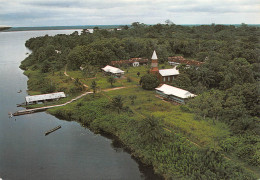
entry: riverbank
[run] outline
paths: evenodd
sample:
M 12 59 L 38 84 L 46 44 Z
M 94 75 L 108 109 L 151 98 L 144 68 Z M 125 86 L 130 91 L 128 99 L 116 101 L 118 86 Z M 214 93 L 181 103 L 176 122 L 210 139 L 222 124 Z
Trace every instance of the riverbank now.
M 216 161 L 221 163 L 221 169 L 225 168 L 230 170 L 229 178 L 235 178 L 232 173 L 234 167 L 233 163 L 227 161 L 217 152 L 212 149 L 204 148 L 200 148 L 191 143 L 180 133 L 170 128 L 169 129 L 176 133 L 170 133 L 161 126 L 156 130 L 146 130 L 150 128 L 142 121 L 143 117 L 142 116 L 132 112 L 127 108 L 119 114 L 110 107 L 110 101 L 103 95 L 99 94 L 94 97 L 90 96 L 86 96 L 78 102 L 73 103 L 68 106 L 61 107 L 49 110 L 48 112 L 60 118 L 63 118 L 67 120 L 74 120 L 88 127 L 93 131 L 97 133 L 104 132 L 115 135 L 125 146 L 131 150 L 131 154 L 141 160 L 143 163 L 152 165 L 156 173 L 163 175 L 165 179 L 178 178 L 183 178 L 187 179 L 198 178 L 206 172 L 205 169 L 197 169 L 197 173 L 194 173 L 194 165 L 204 164 L 203 159 L 206 153 L 211 154 L 212 158 L 207 160 L 214 164 Z M 243 169 L 239 168 L 239 173 L 240 175 L 235 177 L 238 180 L 241 174 L 248 178 L 252 175 L 247 174 Z M 142 134 L 141 131 L 148 133 L 157 133 L 152 137 L 146 137 L 149 135 Z

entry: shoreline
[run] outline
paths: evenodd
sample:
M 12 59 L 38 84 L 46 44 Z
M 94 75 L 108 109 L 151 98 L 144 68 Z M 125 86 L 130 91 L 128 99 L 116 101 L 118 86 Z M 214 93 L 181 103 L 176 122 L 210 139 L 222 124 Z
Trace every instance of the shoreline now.
M 89 124 L 83 124 L 83 123 L 76 120 L 75 119 L 69 120 L 65 118 L 55 114 L 48 111 L 45 112 L 55 117 L 60 120 L 67 121 L 72 122 L 70 121 L 76 122 L 82 126 L 82 127 L 86 128 L 95 134 L 97 134 L 101 135 L 101 136 L 111 140 L 112 142 L 111 144 L 113 148 L 122 148 L 124 152 L 128 153 L 134 161 L 136 161 L 139 166 L 140 170 L 140 172 L 144 172 L 140 169 L 143 169 L 146 171 L 148 170 L 149 175 L 153 175 L 153 178 L 155 178 L 159 180 L 162 180 L 166 178 L 164 176 L 160 174 L 156 174 L 154 168 L 151 164 L 147 164 L 143 162 L 143 160 L 140 156 L 136 156 L 136 154 L 133 149 L 122 142 L 119 137 L 114 134 L 113 134 L 102 129 L 101 128 L 98 132 L 91 128 Z M 153 174 L 150 173 L 152 172 Z
M 0 31 L 1 32 L 7 33 L 14 32 L 19 32 L 34 31 L 55 31 L 70 30 L 84 30 L 82 29 L 43 29 L 41 30 L 22 30 L 8 31 Z

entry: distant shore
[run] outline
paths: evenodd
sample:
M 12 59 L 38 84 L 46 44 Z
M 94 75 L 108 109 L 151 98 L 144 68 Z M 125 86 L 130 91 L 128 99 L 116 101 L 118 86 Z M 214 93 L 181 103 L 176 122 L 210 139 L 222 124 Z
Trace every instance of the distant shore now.
M 31 27 L 13 27 L 9 29 L 3 31 L 1 32 L 26 31 L 35 31 L 52 30 L 71 30 L 88 29 L 92 29 L 96 27 L 97 27 L 100 29 L 109 29 L 118 28 L 122 26 L 126 26 L 126 25 L 80 25 L 78 26 L 49 26 Z M 186 26 L 195 26 L 208 25 L 212 25 L 210 24 L 177 24 L 175 25 Z M 232 25 L 238 27 L 236 26 L 240 26 L 243 24 L 216 24 L 212 23 L 215 25 L 223 25 L 228 26 Z M 260 27 L 260 24 L 245 24 L 248 26 L 253 26 Z M 131 26 L 132 25 L 128 25 L 127 26 Z
M 92 26 L 88 25 L 90 26 L 52 26 L 36 27 L 13 27 L 9 29 L 3 31 L 3 32 L 7 32 L 22 31 L 35 31 L 52 30 L 75 30 L 88 29 L 92 29 L 96 27 L 98 27 L 100 29 L 109 29 L 118 28 L 123 25 L 90 25 Z

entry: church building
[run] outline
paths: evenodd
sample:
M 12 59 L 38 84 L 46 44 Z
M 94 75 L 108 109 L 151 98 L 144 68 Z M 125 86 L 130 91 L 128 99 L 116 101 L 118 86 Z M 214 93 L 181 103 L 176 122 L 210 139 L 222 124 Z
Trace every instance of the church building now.
M 176 67 L 169 69 L 163 69 L 159 70 L 158 67 L 158 60 L 156 52 L 154 50 L 151 60 L 152 60 L 151 65 L 150 73 L 153 74 L 155 74 L 158 78 L 161 84 L 162 83 L 170 83 L 174 81 L 174 79 L 176 79 L 179 74 L 179 70 L 176 69 Z

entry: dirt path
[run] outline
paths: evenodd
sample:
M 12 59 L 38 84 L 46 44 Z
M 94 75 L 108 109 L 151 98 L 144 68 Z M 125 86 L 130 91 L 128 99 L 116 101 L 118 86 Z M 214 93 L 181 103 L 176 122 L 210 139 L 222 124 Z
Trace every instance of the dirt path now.
M 65 67 L 64 75 L 71 78 L 71 79 L 75 81 L 75 78 L 72 77 L 67 74 L 67 64 Z M 88 85 L 85 84 L 81 82 L 82 83 L 84 87 L 88 88 Z

